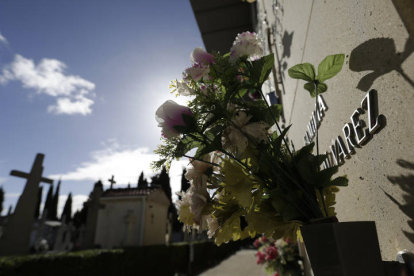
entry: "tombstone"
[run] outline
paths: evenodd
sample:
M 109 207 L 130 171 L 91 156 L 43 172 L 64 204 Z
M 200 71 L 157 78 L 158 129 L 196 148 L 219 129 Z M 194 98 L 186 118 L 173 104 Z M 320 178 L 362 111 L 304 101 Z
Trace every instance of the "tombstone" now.
M 24 190 L 19 199 L 13 214 L 8 220 L 7 226 L 6 226 L 0 239 L 0 255 L 21 255 L 29 253 L 30 245 L 30 240 L 31 234 L 35 220 L 35 215 L 36 205 L 38 198 L 37 196 L 40 182 L 51 184 L 53 184 L 53 180 L 42 177 L 43 169 L 42 162 L 43 164 L 44 154 L 37 154 L 30 173 L 26 173 L 14 170 L 11 171 L 10 175 L 18 177 L 26 178 L 27 180 Z
M 32 233 L 32 239 L 30 243 L 32 245 L 36 248 L 36 244 L 37 246 L 39 244 L 41 240 L 44 240 L 45 224 L 47 218 L 48 212 L 47 208 L 46 210 L 43 211 L 42 218 L 37 222 L 37 226 L 35 230 Z
M 65 223 L 66 219 L 66 215 L 63 215 L 62 220 L 62 224 L 58 230 L 57 233 L 54 248 L 54 250 L 59 251 L 69 251 L 73 248 L 73 244 L 71 241 L 72 233 L 73 229 L 72 222 L 70 222 L 67 224 Z

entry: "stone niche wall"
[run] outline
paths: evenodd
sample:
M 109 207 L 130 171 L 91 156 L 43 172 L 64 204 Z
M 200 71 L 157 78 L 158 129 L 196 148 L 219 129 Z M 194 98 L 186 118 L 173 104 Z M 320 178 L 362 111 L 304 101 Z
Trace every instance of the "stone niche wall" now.
M 414 251 L 414 131 L 413 125 L 414 109 L 414 43 L 391 0 L 345 0 L 300 0 L 290 1 L 281 1 L 258 1 L 258 7 L 260 22 L 273 30 L 273 35 L 269 38 L 273 45 L 273 52 L 277 53 L 278 60 L 276 65 L 280 72 L 281 89 L 287 125 L 292 124 L 289 137 L 298 149 L 304 145 L 304 137 L 315 103 L 303 87 L 304 81 L 290 79 L 287 73 L 287 69 L 298 63 L 310 62 L 316 66 L 329 54 L 345 53 L 346 59 L 342 71 L 335 77 L 327 82 L 329 92 L 322 94 L 328 108 L 319 129 L 319 143 L 321 154 L 329 150 L 330 145 L 340 136 L 344 139 L 342 128 L 351 121 L 350 117 L 356 109 L 361 108 L 361 102 L 369 90 L 376 89 L 378 97 L 378 112 L 385 117 L 386 125 L 372 137 L 370 141 L 355 150 L 340 168 L 338 175 L 348 175 L 350 185 L 341 189 L 337 196 L 336 210 L 340 221 L 376 221 L 383 260 L 394 260 L 397 252 L 403 249 Z M 368 119 L 366 114 L 360 117 L 368 126 Z

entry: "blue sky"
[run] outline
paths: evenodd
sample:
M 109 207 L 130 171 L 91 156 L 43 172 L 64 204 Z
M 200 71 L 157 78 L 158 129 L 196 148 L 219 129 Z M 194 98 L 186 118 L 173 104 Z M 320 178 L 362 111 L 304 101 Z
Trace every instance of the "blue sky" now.
M 134 0 L 110 1 L 104 0 L 88 1 L 17 0 L 0 2 L 0 130 L 0 182 L 6 193 L 3 213 L 17 200 L 24 187 L 25 180 L 8 176 L 11 170 L 16 169 L 28 172 L 37 153 L 45 153 L 44 175 L 57 179 L 62 176 L 61 196 L 60 206 L 69 192 L 74 195 L 77 206 L 86 198 L 96 180 L 102 179 L 105 185 L 113 173 L 118 183 L 135 185 L 142 170 L 149 176 L 149 161 L 154 159 L 152 151 L 159 142 L 160 131 L 154 118 L 155 110 L 165 101 L 173 98 L 168 89 L 169 82 L 176 78 L 180 79 L 182 71 L 190 65 L 189 55 L 195 47 L 203 46 L 201 38 L 189 1 L 138 1 Z M 175 164 L 171 174 L 174 183 L 179 182 L 181 167 L 185 162 Z

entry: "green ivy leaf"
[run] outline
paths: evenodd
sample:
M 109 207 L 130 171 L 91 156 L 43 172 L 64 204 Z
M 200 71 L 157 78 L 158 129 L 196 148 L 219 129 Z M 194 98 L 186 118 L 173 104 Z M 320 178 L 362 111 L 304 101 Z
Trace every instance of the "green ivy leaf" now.
M 315 79 L 315 70 L 313 65 L 309 63 L 305 63 L 303 64 L 299 64 L 292 67 L 288 70 L 288 73 L 291 78 L 297 79 L 301 79 L 309 82 L 313 82 Z
M 304 86 L 305 89 L 310 92 L 311 97 L 314 98 L 316 97 L 315 88 L 314 83 L 306 83 Z M 319 83 L 317 87 L 318 87 L 318 94 L 320 94 L 326 92 L 328 87 L 327 86 L 325 83 Z
M 318 78 L 319 82 L 323 82 L 333 77 L 340 72 L 343 66 L 345 55 L 343 54 L 337 54 L 335 55 L 330 55 L 328 56 L 319 64 L 318 69 L 318 75 L 317 80 Z

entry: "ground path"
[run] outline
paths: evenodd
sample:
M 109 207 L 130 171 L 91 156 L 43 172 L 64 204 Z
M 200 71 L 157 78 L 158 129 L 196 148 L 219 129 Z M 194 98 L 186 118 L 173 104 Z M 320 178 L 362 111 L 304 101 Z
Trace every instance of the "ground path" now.
M 227 259 L 223 261 L 218 265 L 204 272 L 199 276 L 229 276 L 233 275 L 242 276 L 265 276 L 267 275 L 264 270 L 264 267 L 256 264 L 256 257 L 254 256 L 257 250 L 249 250 L 245 249 L 239 251 L 235 254 L 231 256 Z

